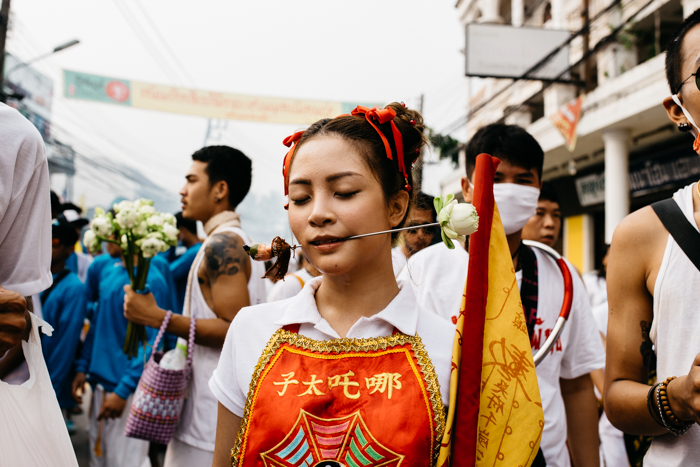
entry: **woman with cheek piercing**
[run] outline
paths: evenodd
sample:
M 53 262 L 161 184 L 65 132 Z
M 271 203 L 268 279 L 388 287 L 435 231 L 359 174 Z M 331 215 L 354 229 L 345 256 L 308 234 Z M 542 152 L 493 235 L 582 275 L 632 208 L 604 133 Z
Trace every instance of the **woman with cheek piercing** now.
M 382 109 L 358 107 L 350 114 L 320 121 L 285 140 L 286 145 L 294 144 L 284 160 L 285 191 L 289 198 L 288 211 L 290 226 L 307 259 L 322 275 L 312 280 L 294 298 L 242 309 L 231 324 L 218 366 L 209 384 L 219 403 L 214 467 L 276 464 L 307 466 L 397 465 L 423 467 L 435 464 L 445 425 L 454 330 L 448 322 L 418 307 L 410 285 L 394 278 L 391 251 L 394 233 L 347 240 L 350 236 L 402 227 L 408 216 L 413 181 L 410 169 L 424 143 L 422 115 L 397 102 Z

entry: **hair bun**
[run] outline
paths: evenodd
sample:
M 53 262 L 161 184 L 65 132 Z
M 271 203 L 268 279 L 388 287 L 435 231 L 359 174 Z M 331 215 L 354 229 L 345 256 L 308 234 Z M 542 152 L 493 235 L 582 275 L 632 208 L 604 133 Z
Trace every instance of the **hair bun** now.
M 402 135 L 404 150 L 404 160 L 409 167 L 416 160 L 420 154 L 421 148 L 428 142 L 424 136 L 425 125 L 421 113 L 416 110 L 410 109 L 402 103 L 394 102 L 385 107 L 393 110 L 396 114 L 395 123 Z

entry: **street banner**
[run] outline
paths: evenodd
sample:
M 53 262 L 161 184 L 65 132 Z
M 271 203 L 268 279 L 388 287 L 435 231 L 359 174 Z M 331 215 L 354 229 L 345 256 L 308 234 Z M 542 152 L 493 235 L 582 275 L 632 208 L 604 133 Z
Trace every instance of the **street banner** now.
M 71 99 L 80 99 L 129 107 L 192 115 L 209 118 L 296 124 L 310 124 L 321 118 L 337 116 L 344 113 L 348 113 L 358 105 L 371 107 L 381 105 L 356 102 L 336 102 L 244 95 L 180 88 L 171 86 L 147 83 L 64 70 L 64 97 Z
M 579 120 L 581 116 L 583 97 L 579 96 L 565 105 L 550 117 L 554 125 L 560 132 L 564 138 L 569 151 L 573 152 L 575 148 L 577 137 L 576 131 Z
M 457 466 L 497 467 L 531 466 L 538 452 L 544 425 L 544 416 L 526 322 L 508 245 L 493 194 L 493 180 L 499 160 L 482 153 L 477 157 L 474 175 L 474 204 L 479 216 L 479 230 L 470 236 L 468 275 L 463 295 L 453 347 L 449 410 L 438 462 L 438 467 Z

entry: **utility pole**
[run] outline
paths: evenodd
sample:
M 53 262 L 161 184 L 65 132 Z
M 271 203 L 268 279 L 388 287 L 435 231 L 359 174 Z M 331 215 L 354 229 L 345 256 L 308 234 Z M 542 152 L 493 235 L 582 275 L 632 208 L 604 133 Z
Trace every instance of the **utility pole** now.
M 6 102 L 6 97 L 4 91 L 4 73 L 5 51 L 6 38 L 9 24 L 10 4 L 10 0 L 2 0 L 2 3 L 0 7 L 0 102 Z
M 590 35 L 589 4 L 589 0 L 583 0 L 583 3 L 581 13 L 581 18 L 585 31 L 582 36 L 583 44 L 583 56 L 585 56 L 589 53 Z M 592 71 L 591 60 L 590 56 L 584 60 L 583 67 L 583 72 L 584 90 L 586 93 L 592 90 L 593 86 L 593 82 L 591 74 Z
M 423 151 L 422 148 L 420 153 L 415 165 L 416 168 L 414 172 L 414 186 L 416 187 L 416 191 L 422 191 L 423 159 Z M 418 109 L 421 114 L 423 114 L 424 98 L 424 94 L 421 94 L 420 97 Z

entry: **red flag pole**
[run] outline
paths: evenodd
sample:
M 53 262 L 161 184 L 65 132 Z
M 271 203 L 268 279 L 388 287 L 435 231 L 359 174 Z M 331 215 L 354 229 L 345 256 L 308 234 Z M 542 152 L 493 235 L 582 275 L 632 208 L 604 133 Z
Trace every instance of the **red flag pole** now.
M 459 379 L 456 413 L 453 430 L 454 434 L 452 461 L 452 465 L 475 465 L 477 434 L 480 401 L 485 317 L 488 291 L 488 272 L 490 240 L 494 208 L 493 183 L 495 172 L 501 160 L 481 153 L 476 159 L 474 174 L 474 191 L 473 204 L 479 214 L 479 230 L 470 236 L 469 245 L 469 257 L 465 309 L 460 311 L 466 315 L 462 339 L 462 355 Z

